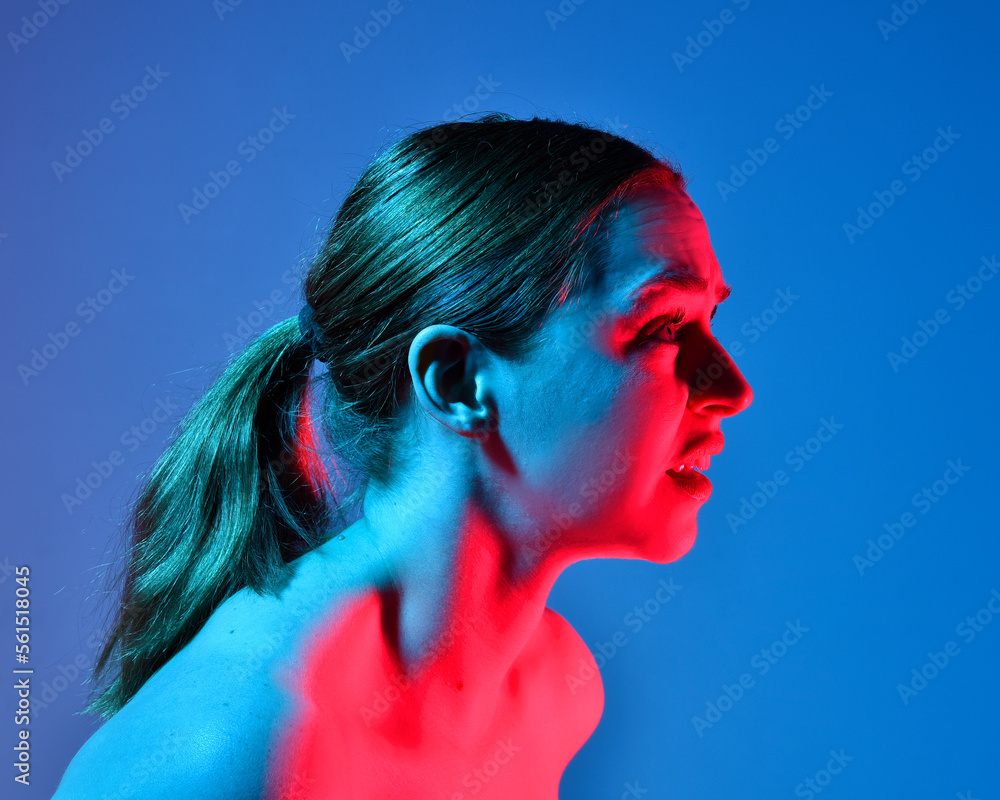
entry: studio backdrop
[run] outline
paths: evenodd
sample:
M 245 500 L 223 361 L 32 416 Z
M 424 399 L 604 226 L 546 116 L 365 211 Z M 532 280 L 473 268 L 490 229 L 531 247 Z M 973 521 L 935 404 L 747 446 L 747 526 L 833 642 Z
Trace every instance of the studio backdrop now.
M 606 695 L 602 721 L 562 776 L 561 798 L 999 798 L 1000 547 L 996 514 L 999 276 L 996 6 L 970 2 L 862 0 L 821 4 L 728 0 L 690 2 L 355 0 L 333 3 L 202 0 L 164 4 L 12 0 L 1 10 L 0 261 L 8 292 L 3 315 L 4 529 L 0 574 L 6 677 L 2 693 L 5 797 L 47 799 L 99 719 L 81 714 L 92 687 L 87 682 L 120 588 L 111 582 L 124 554 L 121 525 L 141 483 L 187 409 L 246 344 L 302 306 L 301 280 L 347 190 L 378 152 L 421 127 L 496 112 L 577 122 L 630 139 L 681 166 L 731 292 L 711 328 L 755 390 L 752 406 L 722 424 L 727 446 L 710 466 L 714 492 L 698 513 L 698 539 L 688 555 L 670 564 L 596 558 L 573 565 L 559 579 L 548 602 L 574 626 L 595 656 Z M 585 668 L 566 684 L 595 678 Z

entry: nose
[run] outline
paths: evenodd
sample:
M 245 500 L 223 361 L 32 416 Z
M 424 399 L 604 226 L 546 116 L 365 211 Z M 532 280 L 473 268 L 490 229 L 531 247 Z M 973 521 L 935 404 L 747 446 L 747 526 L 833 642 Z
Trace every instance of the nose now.
M 749 407 L 753 400 L 753 390 L 728 353 L 713 337 L 708 337 L 711 343 L 705 351 L 689 380 L 690 391 L 688 404 L 690 409 L 696 413 L 729 416 L 737 414 Z

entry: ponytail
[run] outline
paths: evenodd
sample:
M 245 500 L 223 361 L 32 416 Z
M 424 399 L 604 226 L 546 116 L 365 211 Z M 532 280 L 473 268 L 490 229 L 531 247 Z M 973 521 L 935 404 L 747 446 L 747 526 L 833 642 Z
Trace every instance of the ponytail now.
M 316 454 L 316 430 L 308 416 L 308 377 L 314 354 L 300 335 L 296 318 L 276 324 L 250 344 L 185 415 L 178 434 L 155 464 L 128 519 L 133 544 L 127 560 L 124 593 L 117 616 L 95 666 L 94 677 L 99 679 L 113 663 L 118 674 L 84 711 L 109 717 L 116 713 L 161 666 L 189 642 L 220 603 L 243 587 L 272 595 L 288 576 L 289 562 L 330 536 L 329 481 Z

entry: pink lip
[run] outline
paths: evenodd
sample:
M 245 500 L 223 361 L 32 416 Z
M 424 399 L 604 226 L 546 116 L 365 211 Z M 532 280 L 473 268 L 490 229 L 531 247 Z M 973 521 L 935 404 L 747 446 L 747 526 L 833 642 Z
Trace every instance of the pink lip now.
M 696 441 L 694 445 L 672 463 L 668 470 L 672 469 L 674 465 L 687 464 L 691 464 L 697 459 L 709 456 L 715 455 L 721 452 L 724 446 L 724 437 L 721 432 L 710 434 Z
M 685 491 L 695 499 L 702 502 L 708 499 L 712 491 L 712 484 L 706 476 L 696 470 L 693 470 L 690 477 L 683 477 L 677 473 L 669 470 L 666 474 L 681 487 Z

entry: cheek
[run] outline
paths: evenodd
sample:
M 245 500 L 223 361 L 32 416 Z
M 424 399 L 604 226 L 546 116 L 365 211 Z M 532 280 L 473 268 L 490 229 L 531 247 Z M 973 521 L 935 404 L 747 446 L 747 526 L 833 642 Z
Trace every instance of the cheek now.
M 677 450 L 677 432 L 684 413 L 686 394 L 675 381 L 642 374 L 627 374 L 620 365 L 616 365 L 608 377 L 615 390 L 592 391 L 587 400 L 572 413 L 566 412 L 574 424 L 562 431 L 560 453 L 554 453 L 553 469 L 547 475 L 553 501 L 562 507 L 577 505 L 579 520 L 619 514 L 625 505 L 643 501 L 661 482 L 669 460 Z
M 523 476 L 525 483 L 560 506 L 579 498 L 592 482 L 593 475 L 604 470 L 603 465 L 625 455 L 627 442 L 622 440 L 623 423 L 630 411 L 620 397 L 623 372 L 621 365 L 595 356 L 580 356 L 565 368 L 525 390 L 526 405 L 520 409 L 525 423 L 517 436 L 517 444 L 522 454 Z
M 644 364 L 642 369 L 634 371 L 634 376 L 619 396 L 618 402 L 622 409 L 619 413 L 622 423 L 622 438 L 630 443 L 637 467 L 648 466 L 659 467 L 674 454 L 678 446 L 677 435 L 687 408 L 688 394 L 687 386 L 676 377 L 672 369 L 667 370 L 663 364 L 660 369 Z
M 580 347 L 568 361 L 557 365 L 551 360 L 519 376 L 514 426 L 509 426 L 504 437 L 518 471 L 511 492 L 536 513 L 542 509 L 563 510 L 576 506 L 582 516 L 598 514 L 610 499 L 646 493 L 666 469 L 666 462 L 676 450 L 676 434 L 686 403 L 685 389 L 675 376 L 673 358 L 657 352 L 646 358 L 615 360 L 602 353 Z

